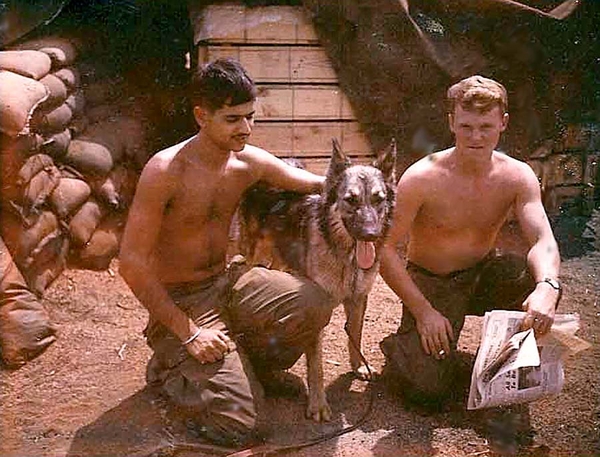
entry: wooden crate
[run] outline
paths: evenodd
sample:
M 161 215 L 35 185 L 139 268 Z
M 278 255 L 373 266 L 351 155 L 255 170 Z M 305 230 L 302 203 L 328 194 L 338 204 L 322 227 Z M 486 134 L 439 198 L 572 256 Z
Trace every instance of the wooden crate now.
M 209 45 L 200 48 L 201 55 L 198 61 L 205 62 L 224 57 L 234 58 L 239 61 L 254 79 L 262 83 L 337 83 L 337 76 L 323 48 L 310 46 L 289 46 L 285 45 L 272 47 L 253 46 Z
M 244 44 L 289 44 L 318 45 L 319 41 L 310 19 L 304 10 L 300 7 L 287 6 L 247 7 L 242 4 L 220 4 L 209 5 L 196 11 L 191 12 L 191 22 L 199 24 L 195 31 L 194 39 L 197 44 L 202 42 L 211 43 Z
M 220 57 L 231 57 L 239 60 L 256 82 L 258 91 L 256 122 L 250 142 L 282 157 L 298 157 L 304 160 L 308 169 L 321 172 L 326 169 L 331 153 L 331 140 L 336 137 L 344 151 L 352 156 L 361 157 L 362 163 L 370 162 L 373 158 L 369 142 L 361 129 L 347 97 L 339 87 L 337 76 L 324 50 L 320 45 L 315 31 L 305 10 L 301 7 L 282 6 L 248 7 L 241 4 L 221 4 L 208 6 L 196 12 L 191 11 L 192 21 L 195 25 L 195 41 L 198 46 L 198 63 L 202 64 Z

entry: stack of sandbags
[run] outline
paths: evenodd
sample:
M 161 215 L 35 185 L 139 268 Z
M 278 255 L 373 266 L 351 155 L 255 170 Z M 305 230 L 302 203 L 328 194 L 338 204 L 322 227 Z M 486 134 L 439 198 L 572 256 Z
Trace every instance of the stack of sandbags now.
M 13 254 L 14 259 L 33 291 L 40 295 L 63 270 L 68 255 L 82 268 L 104 269 L 117 253 L 126 209 L 132 198 L 140 169 L 147 159 L 148 147 L 143 105 L 128 95 L 123 80 L 103 73 L 97 62 L 85 63 L 80 57 L 81 50 L 76 41 L 60 37 L 45 37 L 20 43 L 0 53 L 0 151 L 1 169 L 0 206 L 2 210 L 2 233 Z

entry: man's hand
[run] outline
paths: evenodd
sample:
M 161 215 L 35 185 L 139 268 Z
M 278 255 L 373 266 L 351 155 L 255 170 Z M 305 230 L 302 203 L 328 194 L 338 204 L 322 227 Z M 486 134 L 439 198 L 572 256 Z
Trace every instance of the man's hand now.
M 547 333 L 550 329 L 554 321 L 555 311 L 560 292 L 543 282 L 539 282 L 534 290 L 523 303 L 523 308 L 527 314 L 521 325 L 521 330 L 526 330 L 532 327 L 537 335 L 542 335 Z
M 415 317 L 417 329 L 420 336 L 423 349 L 428 354 L 439 360 L 444 359 L 451 351 L 450 342 L 454 340 L 452 327 L 448 319 L 432 307 L 430 309 L 420 314 L 418 318 Z
M 219 330 L 213 329 L 201 329 L 198 337 L 188 344 L 186 346 L 187 351 L 202 364 L 213 363 L 223 358 L 229 351 L 229 345 L 231 341 L 229 337 Z

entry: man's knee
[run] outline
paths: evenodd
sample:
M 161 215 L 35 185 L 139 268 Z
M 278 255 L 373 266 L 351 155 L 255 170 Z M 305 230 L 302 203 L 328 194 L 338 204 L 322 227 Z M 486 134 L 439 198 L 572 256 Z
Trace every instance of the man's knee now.
M 385 376 L 390 386 L 400 394 L 420 403 L 436 403 L 452 396 L 455 382 L 455 367 L 452 359 L 437 360 L 425 353 L 420 346 L 420 341 L 415 341 L 406 334 L 394 334 L 385 338 L 380 345 L 386 359 Z

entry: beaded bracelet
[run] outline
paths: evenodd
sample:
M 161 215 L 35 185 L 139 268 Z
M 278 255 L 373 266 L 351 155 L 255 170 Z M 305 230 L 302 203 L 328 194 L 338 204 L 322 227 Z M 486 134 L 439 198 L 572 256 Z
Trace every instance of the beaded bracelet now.
M 200 334 L 202 330 L 202 328 L 198 328 L 198 329 L 194 334 L 184 341 L 183 340 L 182 345 L 187 345 L 194 341 L 196 339 L 197 339 Z

